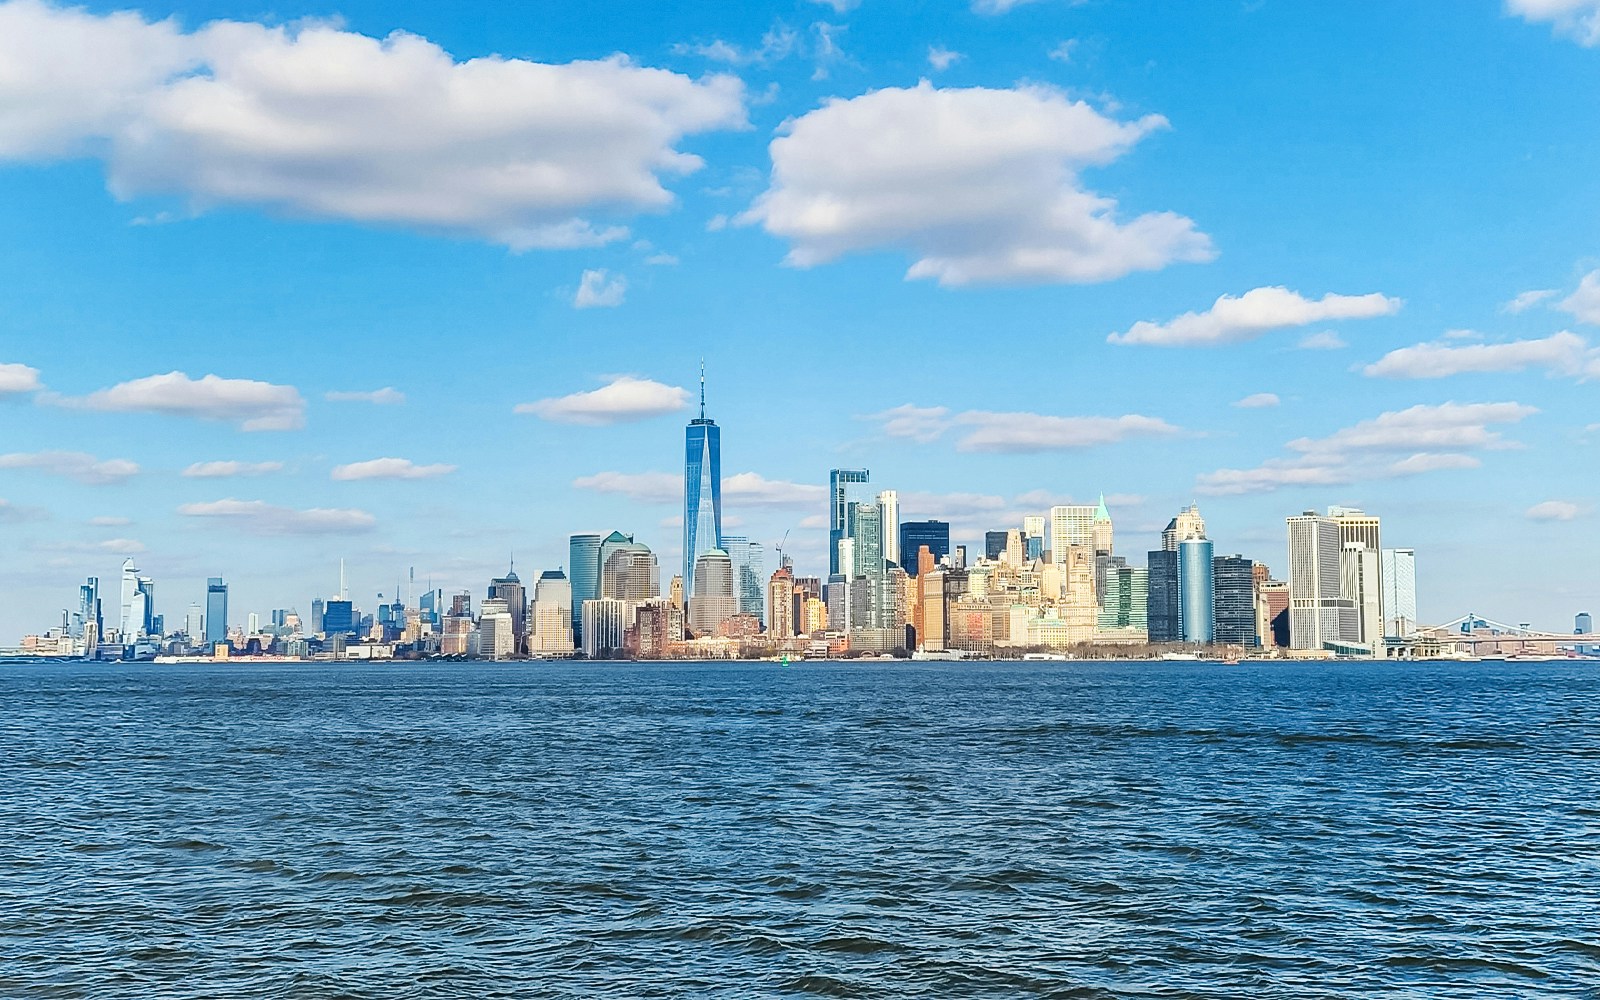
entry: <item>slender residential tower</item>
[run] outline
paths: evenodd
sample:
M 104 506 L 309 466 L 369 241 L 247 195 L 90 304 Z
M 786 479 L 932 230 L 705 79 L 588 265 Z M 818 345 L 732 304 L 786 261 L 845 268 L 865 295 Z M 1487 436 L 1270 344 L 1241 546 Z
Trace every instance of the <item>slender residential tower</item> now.
M 705 375 L 702 361 L 700 383 L 700 416 L 688 424 L 686 432 L 682 561 L 684 592 L 693 598 L 697 593 L 694 584 L 695 563 L 699 556 L 709 551 L 721 549 L 720 460 L 720 428 L 705 415 Z

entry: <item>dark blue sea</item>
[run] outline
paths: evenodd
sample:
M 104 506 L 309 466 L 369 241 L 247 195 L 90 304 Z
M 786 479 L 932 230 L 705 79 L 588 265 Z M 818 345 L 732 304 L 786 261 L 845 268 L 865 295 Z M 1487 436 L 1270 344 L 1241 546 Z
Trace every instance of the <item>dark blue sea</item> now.
M 0 997 L 62 997 L 1600 997 L 1600 664 L 945 664 L 864 666 L 755 664 L 260 666 L 0 664 Z

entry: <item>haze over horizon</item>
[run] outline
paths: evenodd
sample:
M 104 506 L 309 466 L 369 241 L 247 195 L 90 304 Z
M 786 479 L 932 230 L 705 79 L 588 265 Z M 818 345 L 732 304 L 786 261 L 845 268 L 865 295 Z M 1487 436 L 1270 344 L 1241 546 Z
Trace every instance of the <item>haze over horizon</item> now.
M 684 438 L 706 359 L 709 415 L 722 427 L 724 529 L 785 548 L 803 573 L 825 572 L 827 470 L 868 467 L 874 488 L 899 490 L 902 520 L 947 519 L 967 546 L 1054 504 L 1108 496 L 1121 553 L 1138 558 L 1181 505 L 1198 501 L 1219 554 L 1239 552 L 1284 573 L 1284 516 L 1340 503 L 1382 516 L 1385 545 L 1416 548 L 1420 619 L 1433 624 L 1467 612 L 1564 631 L 1597 601 L 1600 301 L 1600 0 L 1517 0 L 1319 8 L 1266 1 L 1150 9 L 1131 0 L 978 0 L 906 5 L 858 0 L 651 8 L 605 0 L 569 9 L 361 2 L 277 12 L 225 2 L 66 5 L 0 1 L 0 395 L 0 645 L 56 623 L 85 575 L 110 583 L 129 554 L 156 583 L 157 610 L 174 623 L 216 574 L 228 579 L 236 619 L 328 595 L 344 558 L 352 594 L 367 610 L 407 575 L 476 594 L 515 557 L 524 579 L 566 563 L 569 533 L 623 529 L 677 565 Z

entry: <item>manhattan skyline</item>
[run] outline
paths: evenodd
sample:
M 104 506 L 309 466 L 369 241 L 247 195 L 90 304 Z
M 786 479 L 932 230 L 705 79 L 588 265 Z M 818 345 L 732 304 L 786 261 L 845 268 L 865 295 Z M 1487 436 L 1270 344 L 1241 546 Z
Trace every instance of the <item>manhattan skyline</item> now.
M 784 548 L 802 572 L 827 570 L 828 469 L 871 468 L 873 488 L 898 490 L 901 522 L 947 519 L 959 544 L 1059 504 L 1109 497 L 1122 551 L 1152 550 L 1171 513 L 1198 499 L 1219 547 L 1281 567 L 1284 517 L 1337 504 L 1381 512 L 1387 534 L 1417 549 L 1422 621 L 1475 612 L 1556 629 L 1595 603 L 1595 386 L 1600 370 L 1600 142 L 1587 133 L 1600 89 L 1595 13 L 1540 18 L 1532 4 L 1419 4 L 1400 11 L 1290 11 L 1271 4 L 1167 11 L 1158 25 L 1127 3 L 949 3 L 927 20 L 870 1 L 657 12 L 472 16 L 408 5 L 350 4 L 282 15 L 342 18 L 342 26 L 252 27 L 252 11 L 218 3 L 72 7 L 0 2 L 0 57 L 25 67 L 0 104 L 1 397 L 0 642 L 52 623 L 85 575 L 108 579 L 133 554 L 171 620 L 223 575 L 236 618 L 328 595 L 341 556 L 362 602 L 413 568 L 440 589 L 480 591 L 514 553 L 527 581 L 566 562 L 569 534 L 632 532 L 670 568 L 681 564 L 682 455 L 702 355 L 723 450 L 721 532 Z M 355 52 L 397 80 L 457 80 L 465 96 L 437 120 L 500 116 L 496 140 L 445 156 L 448 134 L 405 151 L 345 123 L 341 149 L 304 149 L 303 171 L 273 159 L 267 134 L 315 136 L 318 112 L 271 90 L 270 68 L 333 93 L 327 52 Z M 537 72 L 525 108 L 475 98 L 466 59 L 535 62 L 591 99 L 576 126 L 540 103 Z M 587 188 L 505 194 L 477 173 L 515 164 L 529 144 Z M 231 147 L 205 129 L 203 80 L 221 81 L 265 116 L 231 120 Z M 48 51 L 44 38 L 80 55 L 56 77 L 17 47 Z M 403 154 L 416 161 L 379 191 L 372 170 Z M 416 124 L 429 110 L 385 107 L 394 122 Z M 1053 209 L 1041 222 L 1003 196 Z

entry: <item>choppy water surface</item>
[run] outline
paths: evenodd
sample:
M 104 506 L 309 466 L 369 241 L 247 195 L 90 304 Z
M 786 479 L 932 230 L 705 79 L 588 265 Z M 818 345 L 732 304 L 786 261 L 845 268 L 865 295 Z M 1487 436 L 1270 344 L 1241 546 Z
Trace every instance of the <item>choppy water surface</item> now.
M 1600 996 L 1600 668 L 1571 665 L 815 665 L 188 667 L 0 664 L 0 996 L 856 996 L 867 997 Z

